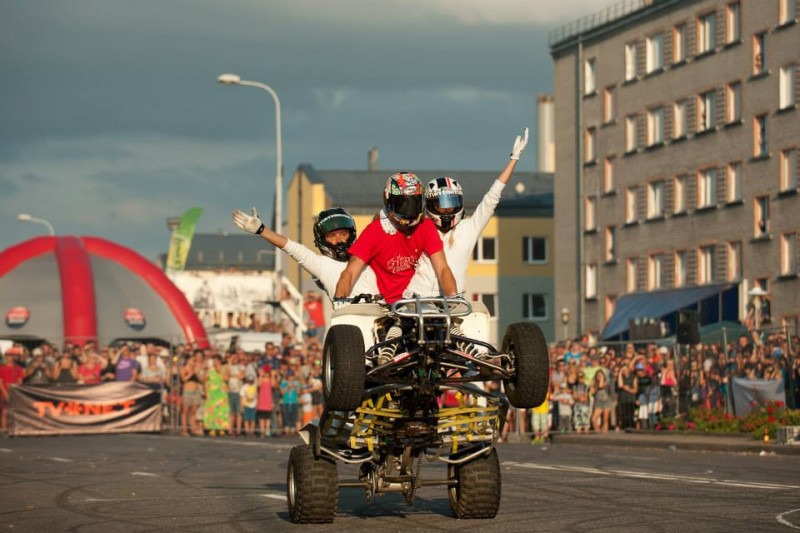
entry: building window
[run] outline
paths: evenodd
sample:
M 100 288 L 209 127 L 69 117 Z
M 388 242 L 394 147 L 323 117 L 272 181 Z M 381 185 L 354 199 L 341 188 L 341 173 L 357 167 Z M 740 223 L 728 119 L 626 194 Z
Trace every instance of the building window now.
M 697 130 L 700 132 L 711 130 L 716 126 L 716 94 L 714 90 L 709 90 L 699 95 L 697 101 Z
M 741 120 L 741 82 L 734 82 L 726 85 L 726 122 L 731 123 Z
M 625 217 L 626 224 L 631 224 L 637 222 L 637 187 L 628 187 L 626 190 L 626 219 Z
M 663 34 L 657 34 L 646 38 L 646 70 L 647 74 L 663 69 Z
M 630 153 L 636 151 L 638 144 L 637 138 L 638 134 L 637 129 L 637 115 L 631 115 L 626 117 L 625 136 L 625 141 L 626 153 Z
M 593 299 L 597 297 L 597 264 L 587 264 L 586 267 L 585 298 L 588 299 Z
M 603 123 L 609 123 L 616 119 L 616 90 L 614 86 L 609 86 L 604 89 L 603 100 Z
M 713 12 L 698 17 L 697 24 L 697 54 L 699 55 L 713 51 L 715 47 L 715 13 Z
M 596 127 L 590 127 L 585 130 L 584 149 L 584 163 L 590 163 L 595 162 L 596 158 Z
M 728 242 L 727 259 L 727 273 L 728 281 L 733 281 L 740 280 L 742 277 L 743 268 L 742 247 L 742 241 Z
M 753 48 L 752 53 L 752 73 L 755 75 L 766 72 L 767 55 L 766 44 L 766 32 L 762 32 L 754 35 L 752 44 Z
M 625 45 L 625 81 L 629 81 L 634 80 L 637 76 L 637 43 L 629 43 Z
M 681 175 L 674 178 L 673 187 L 673 212 L 677 214 L 686 212 L 687 204 L 686 176 Z
M 585 231 L 594 231 L 596 228 L 596 206 L 597 200 L 596 196 L 587 196 L 585 204 Z
M 496 238 L 492 237 L 484 237 L 479 239 L 473 251 L 473 260 L 480 263 L 491 263 L 496 262 Z
M 714 245 L 706 246 L 700 247 L 699 252 L 699 263 L 698 267 L 699 277 L 699 283 L 704 284 L 716 282 L 717 270 L 715 249 Z
M 754 117 L 754 145 L 753 149 L 754 153 L 754 157 L 763 157 L 768 156 L 768 132 L 767 115 L 765 114 Z
M 780 160 L 780 191 L 791 191 L 797 189 L 798 185 L 797 152 L 796 148 L 789 148 L 791 149 L 782 150 Z
M 782 233 L 781 240 L 781 275 L 798 275 L 797 236 L 797 232 Z
M 547 237 L 542 237 L 527 236 L 523 238 L 523 262 L 530 264 L 547 264 Z
M 605 319 L 607 323 L 614 314 L 616 309 L 617 301 L 617 295 L 607 295 L 605 298 Z
M 523 318 L 527 320 L 547 320 L 548 316 L 547 311 L 546 298 L 545 294 L 523 293 Z
M 673 63 L 679 63 L 685 61 L 686 57 L 686 39 L 687 31 L 685 23 L 673 27 L 672 35 L 673 35 L 672 51 L 673 55 Z
M 616 244 L 616 226 L 608 226 L 605 231 L 605 258 L 606 262 L 615 262 L 617 257 Z
M 664 111 L 662 107 L 658 107 L 648 111 L 647 116 L 647 138 L 648 146 L 653 146 L 663 143 L 664 127 L 663 120 Z
M 687 108 L 686 101 L 674 102 L 673 111 L 673 130 L 672 135 L 673 139 L 678 139 L 684 137 L 687 133 L 686 129 L 687 119 Z
M 743 171 L 742 162 L 733 162 L 727 165 L 726 194 L 726 199 L 728 203 L 737 202 L 742 200 Z
M 497 319 L 497 295 L 489 293 L 473 293 L 472 300 L 476 302 L 479 301 L 483 303 L 486 307 L 489 313 L 491 319 Z
M 795 20 L 796 12 L 795 0 L 779 0 L 779 25 L 783 25 L 791 23 Z
M 757 238 L 768 237 L 770 229 L 770 205 L 768 196 L 762 196 L 754 198 L 754 236 Z
M 698 177 L 698 184 L 697 207 L 701 208 L 716 206 L 717 169 L 707 169 L 699 172 Z
M 779 109 L 786 109 L 795 105 L 795 85 L 796 69 L 795 65 L 789 65 L 791 66 L 781 67 L 779 79 Z
M 605 159 L 603 177 L 603 192 L 608 193 L 613 191 L 615 187 L 615 175 L 616 159 L 613 155 Z
M 740 2 L 734 2 L 727 5 L 726 10 L 726 43 L 729 44 L 740 40 L 740 14 L 741 10 L 740 6 Z
M 590 58 L 585 61 L 584 78 L 584 95 L 590 95 L 596 93 L 596 82 L 597 62 L 596 58 Z
M 648 185 L 648 207 L 647 205 L 648 219 L 657 218 L 663 216 L 664 212 L 664 182 L 660 180 L 652 182 Z
M 684 250 L 675 252 L 674 269 L 674 287 L 682 287 L 688 284 L 688 255 L 687 251 Z
M 657 290 L 664 287 L 664 275 L 663 277 L 665 262 L 665 256 L 662 254 L 653 254 L 648 259 L 648 290 Z
M 629 293 L 635 292 L 637 290 L 638 280 L 638 258 L 633 258 L 627 259 L 626 264 L 626 291 Z

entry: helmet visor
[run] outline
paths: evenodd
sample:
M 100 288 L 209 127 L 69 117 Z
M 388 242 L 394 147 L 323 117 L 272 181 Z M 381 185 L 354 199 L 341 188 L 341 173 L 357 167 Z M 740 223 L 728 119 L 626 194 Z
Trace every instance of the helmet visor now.
M 456 213 L 460 211 L 463 207 L 463 198 L 461 195 L 450 193 L 440 193 L 437 197 L 428 199 L 426 203 L 427 209 L 432 213 L 444 215 Z
M 340 229 L 355 229 L 355 224 L 353 219 L 346 214 L 340 213 L 333 213 L 328 215 L 323 214 L 318 223 L 319 230 L 321 235 L 324 235 L 332 231 Z
M 392 214 L 399 218 L 411 221 L 416 221 L 420 216 L 423 208 L 421 195 L 390 195 L 387 200 L 387 207 Z

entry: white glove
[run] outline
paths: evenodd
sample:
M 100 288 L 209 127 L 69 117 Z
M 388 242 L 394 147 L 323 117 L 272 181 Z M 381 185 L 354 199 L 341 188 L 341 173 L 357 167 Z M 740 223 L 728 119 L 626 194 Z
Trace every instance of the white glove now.
M 510 155 L 510 159 L 515 160 L 519 160 L 521 154 L 524 150 L 528 142 L 529 134 L 529 128 L 525 127 L 522 135 L 515 138 L 514 144 Z
M 247 232 L 255 234 L 260 234 L 264 231 L 265 227 L 260 218 L 255 207 L 252 207 L 252 216 L 245 213 L 237 209 L 232 215 L 235 225 Z

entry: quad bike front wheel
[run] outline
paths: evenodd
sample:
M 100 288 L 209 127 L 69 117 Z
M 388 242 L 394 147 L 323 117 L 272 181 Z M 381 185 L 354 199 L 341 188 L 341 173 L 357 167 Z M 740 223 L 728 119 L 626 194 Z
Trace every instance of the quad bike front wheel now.
M 290 517 L 293 523 L 329 523 L 333 521 L 338 505 L 338 476 L 336 464 L 328 459 L 315 457 L 312 449 L 307 444 L 293 447 L 290 453 L 287 475 L 287 499 Z
M 326 337 L 323 350 L 323 391 L 326 407 L 332 410 L 351 411 L 361 406 L 366 376 L 365 350 L 363 337 L 360 328 L 350 325 L 334 325 L 330 329 Z
M 464 464 L 448 465 L 448 474 L 449 480 L 454 482 L 448 489 L 450 507 L 455 517 L 461 519 L 486 519 L 495 517 L 499 508 L 501 493 L 501 476 L 497 451 L 493 449 L 489 455 L 482 455 Z
M 504 388 L 509 401 L 515 408 L 532 408 L 537 407 L 545 401 L 549 385 L 549 358 L 547 345 L 544 335 L 539 326 L 531 322 L 522 322 L 509 325 L 504 336 L 502 345 L 503 352 L 510 355 L 514 364 L 514 372 L 509 379 L 504 380 Z

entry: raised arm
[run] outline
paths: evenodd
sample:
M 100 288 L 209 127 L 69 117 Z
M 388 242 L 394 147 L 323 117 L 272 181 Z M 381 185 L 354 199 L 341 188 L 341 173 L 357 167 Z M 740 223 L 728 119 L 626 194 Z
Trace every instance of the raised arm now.
M 445 255 L 443 251 L 440 251 L 433 254 L 430 259 L 441 288 L 445 296 L 449 297 L 457 295 L 458 293 L 456 282 L 451 270 L 447 262 Z
M 521 155 L 528 143 L 529 129 L 526 127 L 521 135 L 516 136 L 512 149 L 508 163 L 498 176 L 476 209 L 473 215 L 463 223 L 467 223 L 471 227 L 473 234 L 473 238 L 477 240 L 494 212 L 500 200 L 503 189 L 510 179 Z
M 350 259 L 346 267 L 342 273 L 336 286 L 334 298 L 345 298 L 349 296 L 357 279 L 365 267 L 365 263 L 361 259 L 354 255 Z
M 241 229 L 247 232 L 259 235 L 266 240 L 278 248 L 283 249 L 288 241 L 286 237 L 275 232 L 266 227 L 262 222 L 254 206 L 251 210 L 251 216 L 238 209 L 232 213 L 234 224 Z

